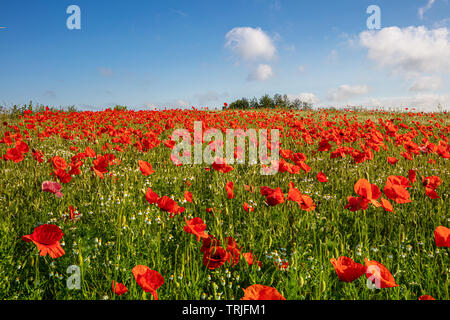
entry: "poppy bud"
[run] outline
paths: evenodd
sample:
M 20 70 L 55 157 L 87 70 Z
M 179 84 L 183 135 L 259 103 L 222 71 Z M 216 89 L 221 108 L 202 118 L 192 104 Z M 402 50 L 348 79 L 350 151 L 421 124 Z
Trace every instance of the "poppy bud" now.
M 304 283 L 305 282 L 303 277 L 301 276 L 300 275 L 299 282 L 299 286 L 300 288 L 303 287 Z
M 326 290 L 326 284 L 324 280 L 322 280 L 320 290 L 322 293 Z

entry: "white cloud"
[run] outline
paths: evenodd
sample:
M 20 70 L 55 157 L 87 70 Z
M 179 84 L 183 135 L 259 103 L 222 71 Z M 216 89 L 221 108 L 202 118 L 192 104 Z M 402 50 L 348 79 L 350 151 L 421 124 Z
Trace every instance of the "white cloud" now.
M 443 82 L 442 78 L 434 76 L 422 76 L 424 77 L 419 77 L 414 81 L 409 90 L 418 92 L 421 91 L 434 91 L 439 89 L 443 87 Z
M 297 95 L 288 95 L 289 100 L 294 101 L 292 100 L 299 99 L 300 101 L 307 102 L 313 104 L 315 104 L 319 102 L 320 101 L 315 94 L 311 93 L 301 93 Z
M 276 50 L 272 40 L 261 28 L 241 27 L 237 27 L 230 30 L 225 36 L 227 41 L 224 47 L 228 47 L 236 53 L 241 58 L 245 60 L 259 60 L 257 59 L 271 60 L 275 56 Z
M 437 106 L 440 104 L 443 110 L 450 110 L 450 94 L 419 93 L 413 96 L 397 97 L 374 98 L 362 104 L 366 106 L 379 106 L 385 109 L 394 108 L 402 108 L 407 107 L 412 108 L 416 108 L 420 110 L 429 112 L 432 111 L 437 111 Z
M 402 29 L 395 26 L 382 29 L 378 31 L 373 30 L 360 33 L 360 44 L 368 49 L 368 57 L 382 67 L 390 68 L 393 72 L 411 76 L 426 72 L 443 72 L 450 73 L 450 34 L 447 28 L 429 29 L 423 26 L 416 27 L 412 26 Z
M 263 81 L 269 79 L 273 74 L 273 72 L 271 66 L 266 64 L 259 64 L 255 70 L 249 74 L 248 79 L 249 80 L 258 80 Z
M 370 88 L 366 85 L 358 85 L 352 86 L 345 84 L 344 84 L 335 89 L 330 90 L 328 94 L 328 99 L 334 101 L 344 101 L 348 100 L 348 99 L 358 95 L 362 95 L 368 93 L 369 89 Z
M 425 12 L 429 10 L 432 6 L 434 4 L 435 0 L 428 0 L 428 4 L 427 2 L 426 6 L 419 8 L 418 13 L 419 16 L 421 20 L 423 20 L 423 16 Z

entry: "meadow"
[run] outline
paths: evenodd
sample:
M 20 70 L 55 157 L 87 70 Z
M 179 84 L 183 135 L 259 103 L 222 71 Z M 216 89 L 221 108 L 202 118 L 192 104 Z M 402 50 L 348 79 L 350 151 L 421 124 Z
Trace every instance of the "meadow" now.
M 446 113 L 332 110 L 194 110 L 134 111 L 108 109 L 100 112 L 27 111 L 19 116 L 3 115 L 0 125 L 0 259 L 0 299 L 120 299 L 203 300 L 254 298 L 284 298 L 288 300 L 372 300 L 416 300 L 427 295 L 439 300 L 449 300 L 450 273 L 449 138 L 449 119 Z M 193 121 L 202 121 L 204 131 L 208 128 L 272 128 L 281 131 L 279 173 L 262 176 L 260 164 L 251 163 L 223 165 L 191 164 L 175 165 L 171 158 L 173 143 L 169 136 L 177 127 L 193 131 Z M 79 270 L 79 287 L 68 287 L 74 269 Z M 369 265 L 376 265 L 379 272 L 372 272 Z M 268 290 L 263 294 L 257 284 Z M 45 225 L 58 226 L 44 230 Z

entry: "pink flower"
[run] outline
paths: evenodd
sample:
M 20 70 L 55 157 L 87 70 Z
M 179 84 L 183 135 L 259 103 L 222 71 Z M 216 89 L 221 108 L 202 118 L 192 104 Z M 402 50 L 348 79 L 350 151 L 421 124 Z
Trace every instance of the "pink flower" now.
M 48 181 L 44 181 L 42 184 L 42 191 L 50 192 L 54 194 L 59 198 L 63 196 L 63 194 L 59 191 L 61 190 L 61 186 L 58 182 Z

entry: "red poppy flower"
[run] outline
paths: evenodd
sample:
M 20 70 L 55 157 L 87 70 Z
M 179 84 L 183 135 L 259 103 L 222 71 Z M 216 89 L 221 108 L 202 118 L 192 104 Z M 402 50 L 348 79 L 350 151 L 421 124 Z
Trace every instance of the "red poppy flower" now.
M 53 167 L 53 168 L 57 170 L 57 169 L 64 170 L 67 168 L 67 164 L 65 160 L 62 158 L 58 156 L 55 156 L 49 159 L 49 162 L 51 162 Z
M 409 180 L 411 184 L 413 184 L 417 181 L 416 177 L 416 173 L 415 170 L 411 169 L 410 169 L 408 173 L 408 180 Z
M 37 161 L 40 163 L 44 162 L 43 161 L 43 153 L 41 151 L 37 150 L 34 150 L 33 148 L 32 153 L 32 157 Z
M 317 151 L 329 151 L 332 147 L 330 143 L 329 144 L 328 140 L 324 139 L 319 142 L 319 147 Z
M 150 188 L 148 188 L 146 193 L 145 195 L 146 199 L 150 204 L 154 204 L 158 202 L 159 196 Z
M 235 198 L 234 190 L 234 186 L 233 182 L 229 181 L 228 183 L 227 181 L 225 188 L 227 193 L 227 197 L 228 199 L 232 199 Z
M 439 226 L 434 230 L 435 240 L 436 246 L 441 247 L 450 247 L 450 229 L 443 226 Z
M 260 189 L 261 195 L 266 196 L 267 196 L 275 191 L 276 190 L 266 186 L 262 186 Z
M 28 144 L 27 144 L 23 141 L 16 141 L 15 146 L 15 148 L 21 152 L 21 153 L 25 153 L 29 152 L 29 148 Z
M 153 296 L 155 300 L 158 300 L 158 296 L 156 291 L 164 282 L 164 278 L 158 271 L 152 270 L 148 267 L 144 265 L 137 265 L 131 270 L 137 283 L 145 292 L 150 292 Z
M 300 198 L 300 201 L 297 201 L 297 202 L 300 206 L 301 209 L 307 211 L 311 211 L 315 210 L 316 206 L 314 202 L 310 196 L 308 195 L 302 194 Z
M 171 213 L 169 218 L 171 218 L 175 215 L 184 212 L 185 208 L 183 207 L 178 206 L 178 204 L 172 199 L 167 196 L 163 196 L 157 200 L 157 204 L 160 209 L 167 212 Z
M 244 293 L 244 296 L 240 299 L 243 300 L 286 300 L 275 288 L 263 285 L 257 284 L 255 284 L 250 286 L 245 289 L 243 289 Z
M 164 145 L 170 149 L 173 149 L 176 144 L 176 141 L 172 140 L 166 140 L 165 142 L 164 140 Z
M 112 290 L 115 294 L 119 296 L 129 291 L 128 290 L 128 289 L 124 284 L 120 283 L 116 283 L 113 279 L 112 286 Z
M 244 189 L 249 192 L 251 193 L 255 192 L 255 187 L 250 185 L 245 185 L 244 183 Z
M 212 247 L 217 246 L 219 242 L 217 238 L 212 235 L 208 235 L 208 237 L 207 238 L 203 238 L 202 245 L 202 246 L 200 249 L 201 252 L 204 253 L 210 249 Z
M 375 200 L 381 197 L 381 192 L 379 188 L 374 184 L 371 184 L 368 180 L 364 179 L 360 179 L 355 183 L 354 187 L 354 191 L 364 199 L 376 206 L 378 207 L 381 205 Z
M 422 177 L 423 182 L 422 182 L 425 187 L 425 191 L 426 195 L 432 199 L 438 199 L 440 198 L 438 194 L 437 194 L 435 190 L 438 186 L 442 184 L 442 180 L 437 176 L 430 176 L 428 177 Z
M 95 152 L 92 148 L 88 147 L 86 147 L 84 153 L 85 153 L 87 157 L 95 158 L 96 157 L 96 153 Z
M 61 190 L 61 186 L 58 182 L 48 181 L 44 181 L 41 186 L 42 191 L 49 192 L 50 192 L 56 195 L 56 197 L 61 197 L 64 195 L 59 191 Z
M 294 187 L 294 183 L 290 182 L 289 185 L 288 199 L 292 201 L 295 201 L 301 208 L 302 209 L 306 211 L 311 211 L 315 209 L 315 205 L 311 197 L 307 195 L 301 193 L 298 189 Z
M 304 161 L 298 161 L 297 165 L 306 173 L 309 173 L 307 172 L 311 171 L 311 167 L 307 165 Z
M 365 261 L 366 271 L 366 275 L 369 280 L 373 282 L 378 289 L 382 288 L 397 287 L 397 285 L 394 278 L 388 269 L 382 264 L 374 260 L 368 260 L 366 257 Z
M 83 162 L 81 161 L 77 161 L 76 163 L 72 162 L 69 165 L 71 168 L 68 173 L 70 175 L 79 175 L 81 174 L 81 170 L 79 169 L 83 164 Z
M 254 264 L 258 265 L 260 268 L 262 265 L 261 261 L 258 261 L 256 255 L 251 252 L 247 252 L 249 253 L 243 253 L 242 255 L 245 259 L 249 266 L 253 265 Z
M 58 179 L 60 182 L 65 183 L 69 183 L 71 181 L 72 177 L 66 171 L 61 169 L 56 169 L 58 170 L 54 170 L 53 173 Z
M 390 199 L 393 200 L 397 203 L 407 203 L 411 202 L 410 195 L 406 188 L 410 187 L 409 180 L 404 177 L 400 176 L 389 176 L 385 185 L 384 190 L 385 195 Z
M 138 160 L 139 167 L 141 172 L 144 176 L 148 176 L 155 172 L 152 168 L 152 166 L 151 164 L 147 162 L 142 160 Z
M 53 259 L 60 257 L 65 254 L 65 251 L 63 250 L 59 241 L 61 240 L 64 235 L 62 231 L 58 226 L 49 224 L 44 224 L 35 228 L 32 234 L 22 236 L 22 239 L 27 242 L 31 241 L 36 245 L 40 252 L 40 256 L 46 256 L 48 253 Z
M 368 208 L 368 201 L 362 197 L 358 197 L 348 196 L 347 199 L 347 203 L 344 207 L 344 209 L 348 209 L 351 211 L 365 210 Z
M 328 182 L 328 180 L 326 176 L 323 172 L 319 172 L 317 175 L 317 178 L 319 182 Z
M 215 170 L 224 173 L 226 173 L 232 171 L 234 168 L 231 166 L 226 164 L 225 160 L 221 159 L 216 159 L 212 165 L 210 166 Z
M 413 160 L 413 158 L 412 153 L 403 151 L 403 152 L 400 153 L 401 156 L 408 160 Z
M 195 235 L 197 237 L 197 241 L 200 241 L 200 238 L 208 238 L 208 235 L 205 233 L 206 225 L 201 218 L 197 217 L 194 218 L 189 220 L 185 217 L 184 218 L 187 225 L 188 226 L 184 226 L 184 231 L 191 234 Z
M 185 191 L 184 196 L 185 200 L 188 202 L 192 203 L 193 201 L 192 193 L 188 191 Z
M 23 157 L 23 153 L 19 150 L 16 148 L 8 148 L 6 154 L 4 155 L 4 159 L 6 160 L 10 160 L 16 163 L 20 162 L 24 159 Z
M 364 265 L 357 263 L 349 257 L 342 256 L 337 259 L 333 258 L 330 260 L 337 274 L 340 281 L 351 282 L 363 275 L 366 271 L 366 267 Z
M 425 194 L 431 199 L 438 199 L 440 198 L 436 191 L 434 189 L 426 188 L 425 190 Z
M 430 295 L 423 295 L 419 297 L 418 300 L 436 300 L 435 298 Z
M 72 207 L 74 206 L 69 206 L 69 212 L 70 218 L 73 222 L 74 221 L 78 218 L 79 214 L 76 209 L 76 208 Z
M 254 210 L 254 208 L 250 206 L 247 202 L 244 202 L 243 207 L 246 212 L 250 212 L 248 211 L 253 212 Z
M 428 177 L 422 177 L 422 184 L 427 188 L 435 190 L 438 186 L 442 184 L 442 180 L 437 176 L 430 176 Z
M 387 160 L 389 164 L 393 165 L 397 163 L 398 161 L 398 159 L 394 157 L 387 157 Z
M 392 205 L 389 201 L 389 200 L 382 198 L 381 200 L 381 204 L 382 206 L 386 211 L 393 212 L 393 210 L 394 210 Z
M 93 168 L 96 174 L 99 175 L 98 173 L 102 174 L 108 172 L 107 168 L 109 164 L 108 160 L 105 156 L 99 155 L 96 156 L 98 157 L 94 160 L 93 161 L 94 166 Z M 100 176 L 103 177 L 103 175 Z
M 277 187 L 279 188 L 274 189 L 267 195 L 266 200 L 267 204 L 271 206 L 276 206 L 274 205 L 280 204 L 285 202 L 285 198 L 281 188 Z
M 229 253 L 223 248 L 219 246 L 212 246 L 210 247 L 204 251 L 203 259 L 203 263 L 208 269 L 213 270 L 218 268 L 222 266 L 227 261 L 229 257 Z
M 234 238 L 232 237 L 226 237 L 225 240 L 227 244 L 226 249 L 226 250 L 228 253 L 228 262 L 232 265 L 230 266 L 234 266 L 239 262 L 240 254 L 240 250 Z

